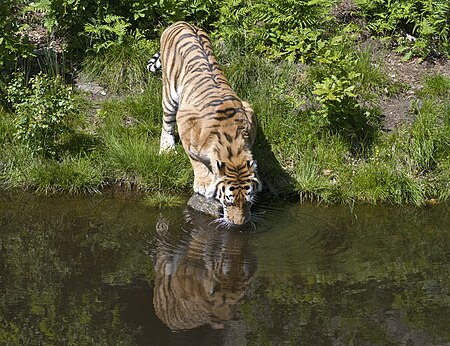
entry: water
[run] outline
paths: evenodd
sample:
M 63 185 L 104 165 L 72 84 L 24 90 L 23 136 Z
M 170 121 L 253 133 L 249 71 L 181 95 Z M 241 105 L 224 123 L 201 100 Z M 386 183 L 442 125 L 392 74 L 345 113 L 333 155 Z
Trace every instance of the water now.
M 38 197 L 29 194 L 9 191 L 0 193 L 0 344 L 37 345 L 246 345 L 450 345 L 450 205 L 424 207 L 372 206 L 322 206 L 290 204 L 260 208 L 267 211 L 255 228 L 224 231 L 215 229 L 211 219 L 182 207 L 158 210 L 147 206 L 142 198 L 119 194 L 113 195 L 69 197 Z

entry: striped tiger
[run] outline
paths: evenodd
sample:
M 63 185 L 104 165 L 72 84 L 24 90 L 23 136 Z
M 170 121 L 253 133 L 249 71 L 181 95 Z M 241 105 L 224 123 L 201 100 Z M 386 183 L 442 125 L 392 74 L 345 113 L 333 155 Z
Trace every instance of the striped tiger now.
M 177 22 L 168 27 L 161 36 L 161 50 L 149 61 L 148 70 L 155 71 L 161 66 L 162 73 L 163 89 L 162 93 L 163 121 L 160 143 L 160 153 L 175 149 L 175 130 L 176 124 L 181 142 L 190 159 L 194 173 L 194 191 L 209 198 L 216 198 L 223 205 L 223 217 L 217 220 L 226 226 L 241 225 L 249 221 L 251 216 L 250 209 L 256 195 L 261 189 L 261 184 L 257 174 L 257 165 L 252 156 L 251 148 L 255 140 L 257 128 L 256 116 L 249 103 L 240 100 L 221 71 L 212 50 L 210 39 L 204 31 L 185 22 Z

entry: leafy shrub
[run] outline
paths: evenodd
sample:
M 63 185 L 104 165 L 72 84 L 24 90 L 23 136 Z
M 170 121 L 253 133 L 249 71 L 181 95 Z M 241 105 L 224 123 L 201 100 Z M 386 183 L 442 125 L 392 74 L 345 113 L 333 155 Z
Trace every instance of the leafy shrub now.
M 122 44 L 128 34 L 128 29 L 130 25 L 123 17 L 114 15 L 106 15 L 104 19 L 101 22 L 93 18 L 91 23 L 85 23 L 84 31 L 90 39 L 93 51 L 96 53 L 106 50 L 113 45 L 118 45 Z
M 195 23 L 204 27 L 208 27 L 216 20 L 219 7 L 216 1 L 210 0 L 166 0 L 162 1 L 138 0 L 129 1 L 125 0 L 112 1 L 104 0 L 93 1 L 81 0 L 39 0 L 32 3 L 27 7 L 28 11 L 45 13 L 44 23 L 48 30 L 54 34 L 65 37 L 72 48 L 85 50 L 86 35 L 92 26 L 95 30 L 102 29 L 103 34 L 107 34 L 106 41 L 111 40 L 111 36 L 124 34 L 126 29 L 128 34 L 134 35 L 135 33 L 142 34 L 149 38 L 158 38 L 161 29 L 178 20 L 185 20 Z M 96 40 L 97 48 L 103 42 Z M 92 34 L 87 36 L 92 39 Z
M 24 43 L 18 34 L 20 28 L 17 19 L 18 6 L 21 2 L 14 0 L 4 0 L 0 2 L 0 26 L 3 30 L 0 30 L 0 71 L 13 68 L 18 59 L 23 56 L 28 56 L 30 52 L 29 46 Z
M 19 1 L 15 0 L 2 0 L 0 3 L 0 82 L 0 106 L 5 105 L 6 103 L 6 85 L 5 81 L 8 80 L 12 72 L 17 66 L 21 58 L 25 58 L 31 54 L 31 50 L 29 45 L 25 44 L 19 35 L 19 27 L 17 17 L 18 7 Z
M 383 35 L 387 37 L 392 37 L 398 46 L 397 51 L 404 54 L 405 60 L 415 55 L 426 57 L 430 55 L 450 54 L 449 38 L 450 28 L 450 3 L 446 0 L 428 1 L 430 0 L 394 0 L 390 1 L 378 0 L 355 0 L 363 14 L 368 20 L 367 26 L 378 35 Z
M 28 86 L 23 75 L 18 75 L 10 84 L 7 89 L 9 99 L 15 112 L 15 137 L 30 147 L 36 152 L 49 156 L 56 156 L 58 153 L 58 147 L 63 143 L 64 137 L 70 135 L 73 130 L 72 124 L 75 120 L 75 115 L 77 115 L 77 109 L 71 86 L 64 85 L 59 77 L 51 78 L 41 73 L 30 79 Z
M 261 53 L 273 59 L 278 59 L 282 58 L 291 61 L 307 61 L 312 56 L 317 39 L 325 32 L 323 28 L 329 22 L 326 18 L 333 1 L 319 0 L 312 1 L 284 0 L 267 0 L 260 2 L 253 2 L 246 0 L 228 0 L 223 2 L 220 10 L 221 14 L 215 26 L 219 37 L 242 45 L 248 49 Z
M 83 65 L 83 71 L 88 78 L 96 79 L 107 86 L 114 92 L 140 90 L 144 88 L 148 74 L 146 66 L 148 60 L 158 49 L 156 44 L 146 39 L 138 30 L 133 33 L 128 30 L 129 25 L 123 17 L 117 16 L 107 15 L 104 21 L 100 22 L 95 21 L 85 25 L 85 32 L 89 37 L 91 42 L 92 48 L 84 60 Z

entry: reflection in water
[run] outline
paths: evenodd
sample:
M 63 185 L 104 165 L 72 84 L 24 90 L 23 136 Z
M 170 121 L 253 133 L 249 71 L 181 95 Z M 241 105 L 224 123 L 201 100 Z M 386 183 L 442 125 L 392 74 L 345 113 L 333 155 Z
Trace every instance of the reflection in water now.
M 255 231 L 219 231 L 208 225 L 211 219 L 176 208 L 160 210 L 149 207 L 137 198 L 113 196 L 42 197 L 10 191 L 0 194 L 0 345 L 184 345 L 450 345 L 450 204 L 423 208 L 391 206 L 356 206 L 350 210 L 347 206 L 281 205 L 281 211 L 267 212 Z
M 224 327 L 223 322 L 231 320 L 235 317 L 238 302 L 244 297 L 250 285 L 251 279 L 255 271 L 255 261 L 249 250 L 248 238 L 249 234 L 242 233 L 237 230 L 219 230 L 210 225 L 211 221 L 208 217 L 192 211 L 186 210 L 185 215 L 186 222 L 185 227 L 180 229 L 178 224 L 171 228 L 170 220 L 161 215 L 156 225 L 157 237 L 154 253 L 155 261 L 155 275 L 153 305 L 157 315 L 171 330 L 185 330 L 207 325 L 215 329 L 220 329 Z

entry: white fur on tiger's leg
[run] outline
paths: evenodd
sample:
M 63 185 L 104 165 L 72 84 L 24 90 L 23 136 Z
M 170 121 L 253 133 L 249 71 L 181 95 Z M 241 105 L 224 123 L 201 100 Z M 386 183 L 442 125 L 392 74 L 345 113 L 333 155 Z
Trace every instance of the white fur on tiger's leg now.
M 162 128 L 160 142 L 160 148 L 159 153 L 171 151 L 175 149 L 175 139 L 176 117 L 176 113 L 173 113 L 166 110 L 167 106 L 163 104 L 164 113 L 163 118 Z
M 213 181 L 214 178 L 212 174 L 203 163 L 198 162 L 191 159 L 191 163 L 194 171 L 194 192 L 209 198 L 214 197 L 210 192 Z
M 175 149 L 175 137 L 173 133 L 166 132 L 163 127 L 160 139 L 160 147 L 159 154 L 162 154 L 163 152 L 167 152 L 171 151 Z

